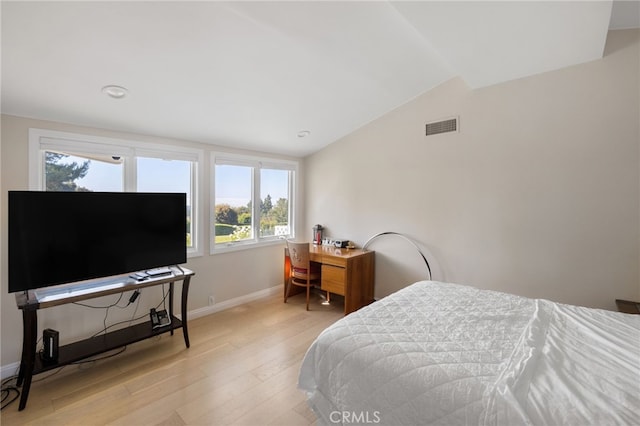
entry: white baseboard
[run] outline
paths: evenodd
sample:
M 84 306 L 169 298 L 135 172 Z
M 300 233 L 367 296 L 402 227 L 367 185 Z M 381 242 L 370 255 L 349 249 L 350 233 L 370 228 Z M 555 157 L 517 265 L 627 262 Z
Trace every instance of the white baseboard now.
M 215 313 L 224 310 L 250 302 L 262 298 L 283 292 L 282 284 L 277 286 L 271 287 L 266 289 L 228 300 L 209 306 L 190 311 L 188 319 L 190 320 Z
M 189 311 L 188 315 L 188 319 L 191 320 L 241 305 L 249 302 L 283 292 L 282 285 L 278 285 L 269 288 L 215 304 L 213 306 L 209 306 Z M 21 362 L 15 362 L 0 367 L 0 376 L 2 380 L 17 374 Z
M 15 362 L 1 367 L 0 370 L 0 376 L 2 380 L 3 380 L 14 375 L 17 375 L 20 364 L 20 362 Z

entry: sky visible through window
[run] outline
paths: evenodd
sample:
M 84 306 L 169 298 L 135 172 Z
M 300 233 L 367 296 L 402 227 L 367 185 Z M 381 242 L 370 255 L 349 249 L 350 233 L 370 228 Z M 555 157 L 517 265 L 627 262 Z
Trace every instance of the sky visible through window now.
M 138 192 L 182 192 L 187 194 L 187 204 L 191 205 L 190 197 L 191 195 L 191 163 L 188 161 L 173 160 L 171 161 L 153 158 L 137 157 L 137 188 Z
M 91 160 L 89 169 L 85 177 L 77 180 L 76 184 L 80 187 L 86 188 L 92 191 L 111 192 L 118 192 L 123 191 L 123 185 L 122 164 L 115 164 L 99 161 Z M 78 164 L 83 163 L 88 159 L 71 155 L 60 160 L 60 163 L 67 164 L 74 162 Z
M 190 162 L 175 160 L 171 161 L 153 158 L 137 157 L 137 178 L 138 192 L 177 192 L 186 193 L 188 198 L 187 202 L 190 206 L 190 195 L 191 177 Z M 89 170 L 85 177 L 76 181 L 77 185 L 93 191 L 118 192 L 123 191 L 122 164 L 112 164 L 91 159 Z M 87 159 L 70 155 L 61 162 L 68 163 L 75 162 L 80 164 Z
M 243 207 L 247 205 L 251 199 L 251 168 L 239 166 L 216 166 L 216 204 L 227 204 L 233 207 Z M 261 169 L 261 192 L 260 196 L 263 200 L 270 194 L 273 204 L 280 198 L 288 199 L 288 171 L 284 170 L 265 169 Z

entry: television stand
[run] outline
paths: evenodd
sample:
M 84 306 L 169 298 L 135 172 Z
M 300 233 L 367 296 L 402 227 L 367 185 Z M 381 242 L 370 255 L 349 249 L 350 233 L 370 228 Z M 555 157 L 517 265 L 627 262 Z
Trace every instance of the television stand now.
M 23 324 L 23 345 L 17 385 L 22 386 L 19 410 L 23 410 L 27 402 L 33 375 L 57 368 L 152 337 L 169 332 L 173 335 L 175 329 L 182 329 L 186 348 L 190 347 L 187 325 L 187 300 L 190 280 L 194 272 L 184 268 L 170 267 L 170 274 L 138 281 L 126 275 L 114 277 L 104 281 L 104 285 L 93 287 L 82 284 L 59 286 L 51 291 L 37 291 L 30 294 L 16 293 L 16 301 L 18 308 L 22 310 Z M 151 321 L 144 322 L 59 347 L 57 362 L 45 361 L 37 354 L 38 331 L 37 326 L 37 310 L 104 296 L 169 283 L 169 316 L 171 320 L 168 325 L 154 328 Z M 174 316 L 173 305 L 174 283 L 182 280 L 181 309 L 181 320 Z

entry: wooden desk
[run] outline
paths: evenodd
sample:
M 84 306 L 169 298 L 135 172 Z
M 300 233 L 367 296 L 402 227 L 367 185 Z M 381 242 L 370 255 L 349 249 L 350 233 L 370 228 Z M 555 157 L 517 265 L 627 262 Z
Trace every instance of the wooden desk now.
M 311 261 L 321 264 L 321 290 L 344 296 L 344 306 L 345 315 L 355 311 L 371 303 L 374 299 L 374 265 L 375 257 L 373 251 L 358 249 L 341 249 L 329 246 L 317 246 L 310 243 L 310 255 Z M 286 283 L 289 277 L 289 269 L 290 261 L 285 247 L 285 292 L 286 290 Z
M 190 347 L 187 325 L 187 301 L 190 279 L 195 274 L 191 270 L 172 267 L 172 274 L 143 281 L 137 281 L 125 275 L 106 280 L 99 280 L 99 287 L 89 287 L 85 284 L 60 286 L 55 288 L 29 291 L 29 297 L 23 293 L 16 293 L 16 302 L 23 315 L 23 347 L 17 384 L 22 387 L 19 410 L 23 410 L 27 402 L 33 375 L 76 362 L 83 359 L 118 348 L 167 332 L 173 333 L 175 329 L 182 329 L 186 347 Z M 58 360 L 54 362 L 45 362 L 36 352 L 38 336 L 37 325 L 37 310 L 99 297 L 169 283 L 169 315 L 172 322 L 168 325 L 154 329 L 150 321 L 134 325 L 59 347 Z M 174 282 L 182 280 L 181 320 L 174 316 L 173 305 Z

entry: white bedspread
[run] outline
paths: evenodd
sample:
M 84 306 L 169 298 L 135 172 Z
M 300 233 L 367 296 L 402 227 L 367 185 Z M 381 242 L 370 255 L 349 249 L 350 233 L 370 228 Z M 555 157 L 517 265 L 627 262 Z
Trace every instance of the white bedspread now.
M 308 350 L 300 370 L 299 387 L 308 393 L 310 405 L 322 424 L 453 425 L 489 425 L 554 424 L 571 425 L 638 424 L 640 417 L 640 316 L 571 306 L 452 284 L 426 281 L 414 284 L 342 319 L 325 330 Z

